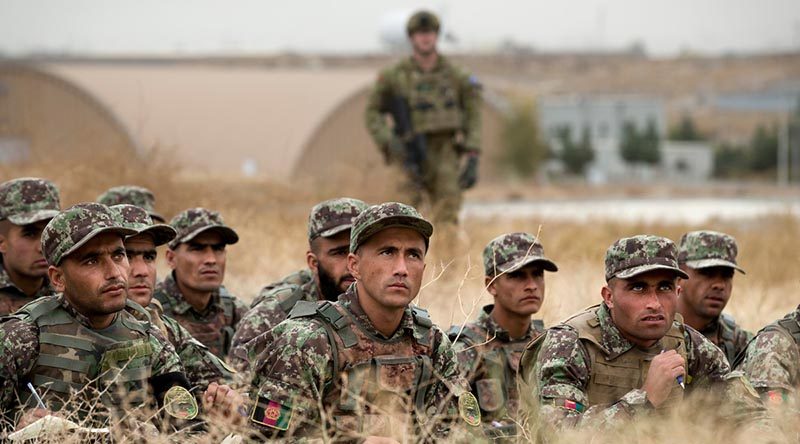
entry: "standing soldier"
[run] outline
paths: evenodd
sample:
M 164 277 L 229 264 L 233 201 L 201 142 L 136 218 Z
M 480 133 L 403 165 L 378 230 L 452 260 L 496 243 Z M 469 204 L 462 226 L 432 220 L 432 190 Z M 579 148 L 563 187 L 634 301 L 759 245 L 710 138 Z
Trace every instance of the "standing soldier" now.
M 298 302 L 288 318 L 266 333 L 269 346 L 254 363 L 252 392 L 255 403 L 250 420 L 263 431 L 278 437 L 325 437 L 335 440 L 354 440 L 372 436 L 392 438 L 401 441 L 428 441 L 448 435 L 453 424 L 441 418 L 453 419 L 459 415 L 472 426 L 480 425 L 480 411 L 464 380 L 459 375 L 454 351 L 446 335 L 432 323 L 426 310 L 410 304 L 421 288 L 425 256 L 433 227 L 414 208 L 398 203 L 386 203 L 366 208 L 353 223 L 347 266 L 357 281 L 336 301 Z
M 544 300 L 545 285 L 544 270 L 554 272 L 558 270 L 557 265 L 545 256 L 543 247 L 534 236 L 528 233 L 509 233 L 493 239 L 485 248 L 483 254 L 486 289 L 494 297 L 494 304 L 485 306 L 476 320 L 461 327 L 453 326 L 448 334 L 454 343 L 461 371 L 469 382 L 473 393 L 477 395 L 487 435 L 495 437 L 510 437 L 516 435 L 516 414 L 519 401 L 516 380 L 520 357 L 526 345 L 545 330 L 541 320 L 531 320 L 531 315 L 539 311 Z
M 120 217 L 122 226 L 135 230 L 135 234 L 126 237 L 124 241 L 125 251 L 130 265 L 128 273 L 128 298 L 145 308 L 149 314 L 149 319 L 145 318 L 141 311 L 129 310 L 133 315 L 141 320 L 149 320 L 175 348 L 188 379 L 198 396 L 213 382 L 228 381 L 232 380 L 234 372 L 225 362 L 209 351 L 207 347 L 198 341 L 175 320 L 163 315 L 163 310 L 159 302 L 153 299 L 153 293 L 157 280 L 156 260 L 157 256 L 156 247 L 163 245 L 174 239 L 177 233 L 170 225 L 154 224 L 146 210 L 132 205 L 123 204 L 111 207 Z
M 111 187 L 97 198 L 97 202 L 110 206 L 122 204 L 127 204 L 136 206 L 142 208 L 147 211 L 151 218 L 158 223 L 165 223 L 165 218 L 155 211 L 155 197 L 151 191 L 143 187 L 132 185 Z
M 176 320 L 196 338 L 220 358 L 224 358 L 229 352 L 231 340 L 239 321 L 247 310 L 247 306 L 226 291 L 223 284 L 226 262 L 226 245 L 235 244 L 239 239 L 237 233 L 225 224 L 219 213 L 202 208 L 192 208 L 184 211 L 173 218 L 169 224 L 177 231 L 177 237 L 169 243 L 166 258 L 172 271 L 156 288 L 154 297 L 160 302 L 166 315 Z
M 407 33 L 413 49 L 413 55 L 381 73 L 369 98 L 365 116 L 368 130 L 383 153 L 388 164 L 402 164 L 415 192 L 424 191 L 432 205 L 434 221 L 438 224 L 456 224 L 462 199 L 461 190 L 473 187 L 477 180 L 480 145 L 480 85 L 476 78 L 459 69 L 436 50 L 440 26 L 438 18 L 428 11 L 420 11 L 411 16 L 407 24 Z M 392 116 L 393 128 L 387 124 L 386 116 Z M 417 194 L 413 199 L 419 201 L 422 196 Z
M 350 230 L 353 221 L 367 206 L 363 201 L 349 198 L 339 198 L 322 202 L 313 207 L 309 215 L 308 226 L 309 249 L 306 253 L 307 264 L 312 273 L 312 280 L 299 285 L 285 284 L 274 288 L 266 287 L 253 302 L 250 309 L 241 320 L 233 338 L 231 361 L 242 369 L 249 360 L 248 355 L 255 355 L 262 351 L 266 344 L 249 342 L 253 339 L 286 319 L 293 306 L 299 301 L 335 300 L 355 281 L 347 268 L 347 258 L 349 251 Z
M 533 411 L 538 409 L 542 423 L 555 428 L 613 426 L 656 412 L 668 412 L 679 404 L 687 394 L 699 389 L 717 389 L 728 398 L 716 403 L 718 415 L 759 415 L 763 408 L 752 387 L 740 373 L 730 373 L 730 367 L 723 353 L 699 332 L 684 324 L 676 313 L 677 300 L 681 290 L 677 283 L 678 277 L 689 278 L 677 264 L 677 248 L 671 240 L 656 236 L 641 235 L 618 240 L 607 249 L 605 261 L 606 284 L 601 291 L 603 302 L 571 317 L 559 325 L 552 327 L 528 346 L 521 359 L 520 370 L 528 392 L 536 396 L 531 405 Z
M 678 259 L 681 269 L 689 276 L 688 280 L 679 280 L 682 292 L 678 300 L 677 310 L 683 317 L 685 323 L 697 330 L 722 350 L 732 365 L 737 355 L 744 350 L 753 334 L 739 327 L 730 315 L 722 313 L 731 296 L 734 270 L 744 274 L 744 270 L 738 266 L 736 260 L 738 249 L 735 239 L 727 234 L 711 231 L 695 231 L 684 234 L 680 241 Z
M 31 178 L 19 178 L 0 184 L 0 252 L 2 259 L 0 266 L 0 316 L 12 313 L 27 303 L 41 297 L 55 293 L 49 282 L 47 275 L 48 264 L 42 253 L 40 240 L 42 232 L 46 225 L 60 210 L 59 192 L 53 183 L 45 179 Z

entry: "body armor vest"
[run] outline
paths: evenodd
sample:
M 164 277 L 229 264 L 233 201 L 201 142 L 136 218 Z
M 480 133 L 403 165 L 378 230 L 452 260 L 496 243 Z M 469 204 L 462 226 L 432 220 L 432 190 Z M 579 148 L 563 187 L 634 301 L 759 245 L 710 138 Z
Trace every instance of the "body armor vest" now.
M 462 109 L 461 93 L 457 76 L 454 68 L 447 64 L 429 72 L 422 72 L 410 62 L 405 66 L 405 76 L 402 94 L 407 97 L 411 114 L 413 128 L 416 133 L 427 134 L 441 132 L 455 132 L 463 129 L 463 123 L 464 115 Z
M 335 373 L 323 393 L 323 404 L 333 406 L 330 415 L 338 431 L 347 435 L 372 435 L 398 437 L 409 437 L 415 421 L 424 422 L 428 414 L 437 413 L 426 411 L 425 398 L 430 386 L 436 382 L 430 357 L 433 349 L 432 323 L 425 309 L 413 307 L 414 327 L 413 337 L 408 334 L 389 340 L 379 338 L 364 329 L 346 309 L 327 301 L 317 302 L 300 301 L 294 307 L 289 318 L 313 316 L 323 322 L 332 350 L 332 360 Z M 415 412 L 413 419 L 407 412 Z
M 219 297 L 223 310 L 219 312 L 211 319 L 198 319 L 191 311 L 183 314 L 176 313 L 172 310 L 174 301 L 171 295 L 159 300 L 163 308 L 163 313 L 176 320 L 190 332 L 193 337 L 206 346 L 216 355 L 220 357 L 226 356 L 229 350 L 234 333 L 233 324 L 236 310 L 233 296 L 229 295 L 221 286 Z
M 571 318 L 564 322 L 578 331 L 580 339 L 588 351 L 591 368 L 591 379 L 586 389 L 589 405 L 613 404 L 630 391 L 642 387 L 654 355 L 635 346 L 620 355 L 613 354 L 602 347 L 602 333 L 596 313 L 596 307 Z M 682 325 L 678 327 L 674 323 L 659 343 L 663 350 L 675 350 L 686 360 L 685 369 L 688 364 L 687 352 Z M 679 403 L 683 397 L 683 391 L 676 383 L 665 402 L 659 406 L 659 410 Z
M 150 342 L 149 323 L 136 320 L 131 314 L 124 310 L 119 312 L 111 325 L 103 330 L 93 330 L 82 325 L 63 308 L 57 297 L 47 297 L 27 305 L 18 314 L 27 316 L 39 329 L 39 355 L 28 379 L 24 381 L 18 389 L 19 394 L 27 394 L 26 398 L 31 398 L 30 393 L 24 383 L 31 382 L 42 397 L 48 407 L 55 410 L 62 408 L 68 400 L 76 405 L 80 413 L 85 414 L 87 409 L 93 409 L 98 398 L 105 406 L 120 409 L 141 404 L 147 399 L 147 381 L 151 374 L 153 350 Z M 128 310 L 144 310 L 137 305 L 128 303 Z M 81 392 L 79 398 L 70 399 L 77 392 Z
M 474 325 L 467 325 L 461 332 L 460 340 L 470 347 L 478 347 L 478 357 L 481 361 L 482 369 L 479 375 L 481 379 L 470 381 L 473 393 L 477 395 L 484 422 L 513 416 L 517 410 L 519 401 L 516 379 L 518 374 L 521 355 L 528 343 L 528 339 L 505 342 L 494 341 L 485 345 L 490 338 L 486 330 Z M 541 320 L 532 320 L 534 327 L 537 331 L 544 331 L 544 325 Z M 455 326 L 448 332 L 451 340 L 455 339 L 461 327 Z

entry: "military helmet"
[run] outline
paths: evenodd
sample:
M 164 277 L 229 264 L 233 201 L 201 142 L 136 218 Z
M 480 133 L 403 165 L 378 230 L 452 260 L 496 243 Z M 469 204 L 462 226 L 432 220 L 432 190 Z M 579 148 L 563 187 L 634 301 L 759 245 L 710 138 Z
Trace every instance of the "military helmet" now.
M 407 33 L 410 37 L 414 33 L 420 31 L 432 31 L 438 33 L 440 28 L 440 21 L 436 15 L 426 10 L 420 10 L 413 14 L 409 19 L 406 27 Z

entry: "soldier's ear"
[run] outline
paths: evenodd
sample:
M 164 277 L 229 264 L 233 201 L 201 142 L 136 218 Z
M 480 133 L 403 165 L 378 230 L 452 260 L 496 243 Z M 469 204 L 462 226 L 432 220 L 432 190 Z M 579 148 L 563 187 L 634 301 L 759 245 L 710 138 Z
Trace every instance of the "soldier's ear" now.
M 8 250 L 8 246 L 7 237 L 5 234 L 0 233 L 0 253 L 3 254 L 7 254 Z
M 306 252 L 307 265 L 309 269 L 310 268 L 315 275 L 318 271 L 318 259 L 315 254 L 311 251 L 310 250 Z
M 608 308 L 613 308 L 613 303 L 612 292 L 609 286 L 607 285 L 602 287 L 601 291 L 601 295 L 603 299 L 603 300 Z
M 358 255 L 354 253 L 349 253 L 347 260 L 347 266 L 348 270 L 353 277 L 357 280 L 361 280 L 359 269 L 360 259 Z
M 489 276 L 485 276 L 485 286 L 487 290 L 492 296 L 496 296 L 497 295 L 497 291 L 495 287 L 495 283 L 497 279 Z
M 171 249 L 167 249 L 165 255 L 166 260 L 168 264 L 171 269 L 175 269 L 176 266 L 175 261 L 175 251 Z
M 65 289 L 65 283 L 64 274 L 61 268 L 50 265 L 48 269 L 48 277 L 53 288 L 58 292 L 63 292 Z

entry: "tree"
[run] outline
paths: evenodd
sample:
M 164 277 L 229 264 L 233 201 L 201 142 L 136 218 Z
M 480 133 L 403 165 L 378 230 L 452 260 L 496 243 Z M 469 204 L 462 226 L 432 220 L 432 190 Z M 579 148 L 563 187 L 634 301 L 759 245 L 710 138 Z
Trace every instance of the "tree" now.
M 633 122 L 627 121 L 623 123 L 622 136 L 620 143 L 620 154 L 625 162 L 633 164 L 649 164 L 654 165 L 659 163 L 661 159 L 660 146 L 660 140 L 655 122 L 649 119 L 646 129 L 642 133 L 638 130 Z
M 777 167 L 778 138 L 777 127 L 773 126 L 768 128 L 763 125 L 759 125 L 751 138 L 750 147 L 750 159 L 749 166 L 752 171 L 757 172 L 767 171 Z
M 558 130 L 557 136 L 561 146 L 560 158 L 568 172 L 577 175 L 583 175 L 587 166 L 594 160 L 594 150 L 591 141 L 590 128 L 584 127 L 582 133 L 580 142 L 576 144 L 572 141 L 570 128 L 565 126 Z
M 540 140 L 535 109 L 533 103 L 529 101 L 519 103 L 513 106 L 511 113 L 506 117 L 502 132 L 502 138 L 505 151 L 503 158 L 505 166 L 521 177 L 530 177 L 539 167 L 541 163 L 547 156 L 548 147 Z
M 749 168 L 749 156 L 746 147 L 724 143 L 716 147 L 714 154 L 714 159 L 713 176 L 717 178 L 729 178 L 740 177 L 746 174 Z
M 679 141 L 702 141 L 707 139 L 696 127 L 693 119 L 690 114 L 686 113 L 682 115 L 680 122 L 669 131 L 669 139 Z

